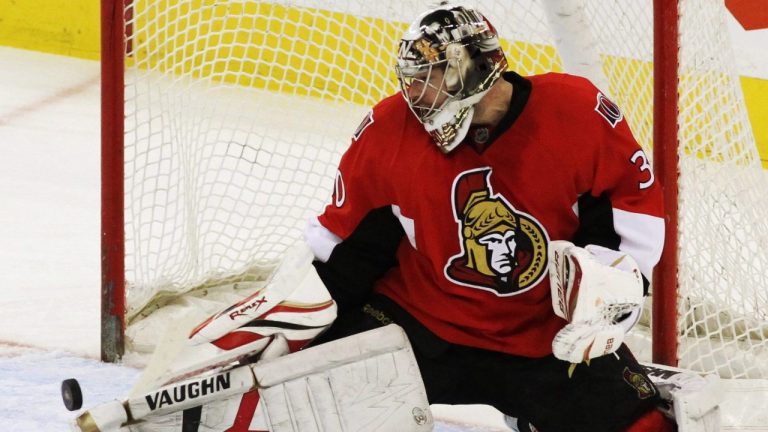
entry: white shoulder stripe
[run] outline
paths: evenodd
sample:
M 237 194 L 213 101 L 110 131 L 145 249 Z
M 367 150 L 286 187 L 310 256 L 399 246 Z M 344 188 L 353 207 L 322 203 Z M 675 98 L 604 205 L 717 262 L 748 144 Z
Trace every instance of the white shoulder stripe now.
M 312 217 L 307 222 L 304 232 L 305 240 L 316 258 L 323 262 L 327 262 L 335 246 L 341 243 L 342 239 L 323 226 L 319 221 L 317 217 Z
M 416 243 L 415 232 L 415 227 L 414 220 L 402 215 L 401 210 L 399 206 L 393 204 L 391 207 L 393 213 L 398 219 L 411 245 L 415 249 L 417 249 Z
M 614 229 L 621 238 L 619 249 L 634 258 L 646 279 L 651 280 L 653 267 L 658 263 L 662 252 L 665 234 L 664 229 L 665 225 L 663 218 L 613 208 Z

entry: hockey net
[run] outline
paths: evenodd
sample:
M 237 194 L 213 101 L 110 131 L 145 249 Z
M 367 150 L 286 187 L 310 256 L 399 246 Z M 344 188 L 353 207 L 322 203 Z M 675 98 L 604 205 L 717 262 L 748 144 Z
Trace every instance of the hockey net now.
M 370 106 L 398 89 L 392 69 L 397 41 L 411 19 L 430 5 L 416 0 L 341 1 L 295 0 L 213 2 L 206 0 L 126 0 L 125 11 L 124 101 L 106 101 L 124 106 L 124 265 L 128 350 L 146 349 L 160 329 L 150 318 L 172 305 L 203 300 L 220 291 L 236 297 L 239 286 L 246 290 L 264 282 L 287 249 L 301 238 L 305 219 L 319 213 L 330 198 L 337 162 L 357 124 Z M 676 316 L 680 365 L 732 377 L 768 377 L 768 275 L 768 223 L 760 214 L 767 184 L 755 146 L 734 65 L 722 0 L 681 2 L 679 87 L 680 227 L 678 312 Z M 647 0 L 472 1 L 498 29 L 512 70 L 524 75 L 562 70 L 590 77 L 620 105 L 639 142 L 652 154 L 653 100 L 653 5 Z

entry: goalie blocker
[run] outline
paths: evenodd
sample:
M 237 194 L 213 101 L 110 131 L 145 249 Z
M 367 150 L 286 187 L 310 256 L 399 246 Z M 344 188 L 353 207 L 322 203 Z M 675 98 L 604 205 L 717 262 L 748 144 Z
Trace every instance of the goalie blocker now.
M 400 327 L 391 325 L 284 356 L 176 383 L 121 401 L 114 401 L 95 407 L 76 418 L 74 430 L 85 432 L 177 432 L 194 430 L 200 432 L 265 430 L 274 431 L 388 431 L 419 432 L 432 430 L 433 423 L 424 388 L 413 353 L 407 338 Z

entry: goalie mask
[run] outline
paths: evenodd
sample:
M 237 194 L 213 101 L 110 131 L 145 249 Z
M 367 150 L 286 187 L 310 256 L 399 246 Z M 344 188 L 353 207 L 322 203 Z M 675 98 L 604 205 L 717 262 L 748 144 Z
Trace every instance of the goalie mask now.
M 495 30 L 485 18 L 473 9 L 459 6 L 442 5 L 420 15 L 408 29 L 400 42 L 396 70 L 403 95 L 409 106 L 442 152 L 447 153 L 454 149 L 464 138 L 469 128 L 474 111 L 474 105 L 479 102 L 507 67 L 507 63 Z

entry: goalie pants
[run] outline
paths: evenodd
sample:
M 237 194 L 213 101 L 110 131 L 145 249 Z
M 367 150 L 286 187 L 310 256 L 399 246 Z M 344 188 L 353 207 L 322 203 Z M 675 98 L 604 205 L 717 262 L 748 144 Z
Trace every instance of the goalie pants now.
M 581 431 L 600 432 L 622 431 L 662 402 L 657 390 L 627 347 L 623 345 L 616 353 L 591 360 L 589 364 L 583 363 L 574 366 L 551 355 L 543 358 L 528 358 L 449 343 L 439 338 L 387 297 L 375 295 L 363 307 L 342 313 L 328 330 L 314 341 L 315 345 L 392 323 L 396 323 L 405 329 L 414 350 L 430 403 L 435 404 L 484 404 L 493 406 L 505 414 L 528 421 L 540 431 L 547 432 Z

